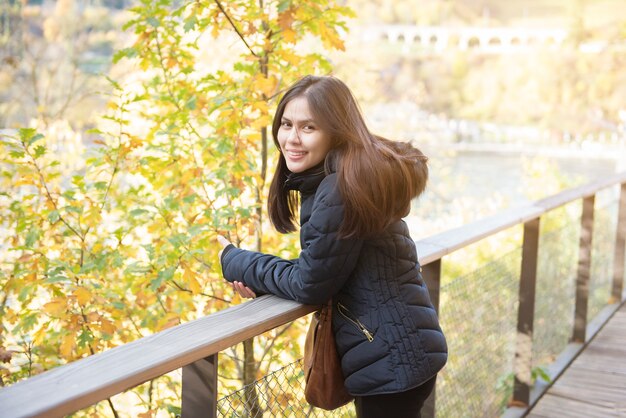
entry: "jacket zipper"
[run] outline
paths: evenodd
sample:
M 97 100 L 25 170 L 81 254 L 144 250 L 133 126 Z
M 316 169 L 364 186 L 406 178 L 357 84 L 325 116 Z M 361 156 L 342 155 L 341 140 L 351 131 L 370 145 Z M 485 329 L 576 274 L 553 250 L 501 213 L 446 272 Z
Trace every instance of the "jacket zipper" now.
M 342 304 L 338 302 L 337 305 L 339 313 L 345 318 L 357 327 L 365 336 L 369 342 L 373 342 L 374 336 L 362 323 L 358 318 L 354 317 L 350 311 Z

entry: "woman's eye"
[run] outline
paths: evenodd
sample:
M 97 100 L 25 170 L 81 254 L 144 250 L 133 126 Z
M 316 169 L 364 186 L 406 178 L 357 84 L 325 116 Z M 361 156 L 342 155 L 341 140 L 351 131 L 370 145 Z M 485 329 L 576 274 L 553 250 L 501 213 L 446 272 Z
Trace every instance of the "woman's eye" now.
M 292 125 L 289 122 L 283 121 L 281 124 L 282 127 L 289 127 Z
M 306 125 L 308 126 L 304 126 L 303 129 L 304 130 L 308 132 L 315 130 L 315 127 L 311 125 Z

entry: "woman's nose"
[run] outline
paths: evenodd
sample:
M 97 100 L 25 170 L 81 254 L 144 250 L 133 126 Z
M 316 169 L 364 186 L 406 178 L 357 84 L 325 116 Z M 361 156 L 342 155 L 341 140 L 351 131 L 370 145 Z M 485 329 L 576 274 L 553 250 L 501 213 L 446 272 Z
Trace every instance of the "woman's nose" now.
M 300 143 L 299 131 L 298 130 L 296 127 L 294 127 L 289 131 L 289 135 L 287 139 L 288 141 L 289 142 L 296 143 Z

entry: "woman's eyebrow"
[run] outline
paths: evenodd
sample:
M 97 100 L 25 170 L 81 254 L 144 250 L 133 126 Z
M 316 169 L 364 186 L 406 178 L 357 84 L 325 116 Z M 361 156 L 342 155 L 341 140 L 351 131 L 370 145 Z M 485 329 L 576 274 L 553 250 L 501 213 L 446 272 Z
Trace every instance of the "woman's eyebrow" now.
M 316 124 L 315 120 L 311 118 L 299 119 L 293 120 L 285 116 L 281 116 L 281 122 L 286 122 L 295 123 L 299 125 L 306 124 Z
M 315 124 L 315 122 L 313 119 L 309 118 L 305 119 L 294 120 L 298 124 Z M 283 118 L 289 121 L 292 121 L 287 118 Z

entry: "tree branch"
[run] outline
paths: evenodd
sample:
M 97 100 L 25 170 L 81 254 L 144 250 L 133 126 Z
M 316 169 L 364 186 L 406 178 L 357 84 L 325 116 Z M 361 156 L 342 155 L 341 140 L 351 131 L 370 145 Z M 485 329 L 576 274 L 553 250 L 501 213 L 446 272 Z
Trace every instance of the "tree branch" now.
M 239 37 L 243 42 L 252 55 L 258 58 L 258 55 L 255 53 L 247 42 L 245 38 L 238 28 L 235 23 L 230 16 L 225 10 L 219 0 L 214 0 L 220 10 L 224 15 L 231 25 Z

